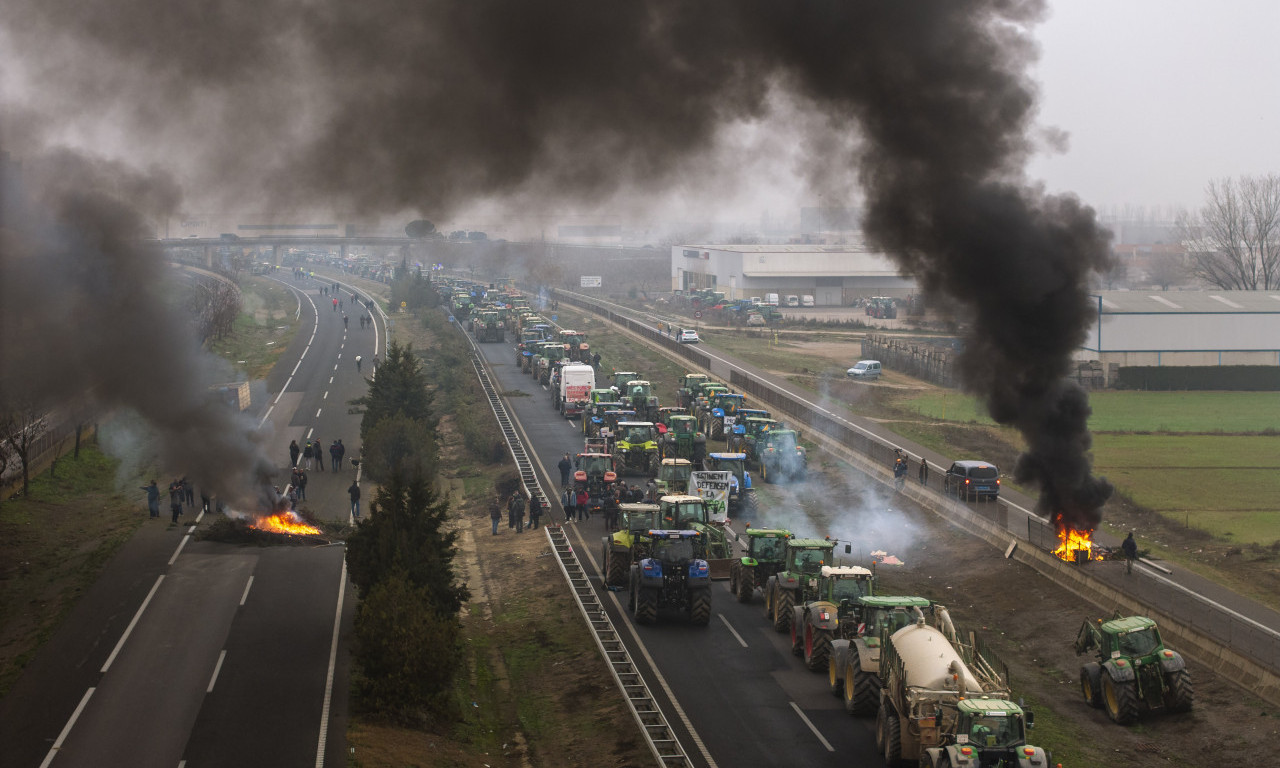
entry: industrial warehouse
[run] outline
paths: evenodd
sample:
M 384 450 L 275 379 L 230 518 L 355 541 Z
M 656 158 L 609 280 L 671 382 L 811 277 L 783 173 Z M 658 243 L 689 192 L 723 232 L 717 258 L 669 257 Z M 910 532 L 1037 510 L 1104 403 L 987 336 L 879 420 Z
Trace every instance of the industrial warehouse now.
M 672 246 L 671 277 L 673 290 L 692 291 L 707 289 L 721 291 L 731 300 L 762 296 L 769 293 L 814 296 L 816 306 L 848 306 L 858 297 L 883 296 L 904 299 L 916 290 L 914 281 L 901 276 L 899 268 L 887 254 L 852 245 L 678 245 Z

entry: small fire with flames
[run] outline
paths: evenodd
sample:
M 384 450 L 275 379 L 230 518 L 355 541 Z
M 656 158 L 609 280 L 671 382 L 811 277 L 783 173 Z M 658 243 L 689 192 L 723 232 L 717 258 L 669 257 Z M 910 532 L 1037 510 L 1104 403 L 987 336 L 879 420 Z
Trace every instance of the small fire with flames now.
M 320 529 L 305 522 L 294 511 L 286 510 L 274 514 L 251 518 L 250 525 L 254 528 L 265 531 L 285 534 L 309 535 L 321 534 Z
M 1079 531 L 1059 526 L 1058 536 L 1061 543 L 1052 553 L 1059 558 L 1067 562 L 1077 563 L 1092 560 L 1103 560 L 1102 554 L 1095 552 L 1095 545 L 1091 538 L 1093 531 Z

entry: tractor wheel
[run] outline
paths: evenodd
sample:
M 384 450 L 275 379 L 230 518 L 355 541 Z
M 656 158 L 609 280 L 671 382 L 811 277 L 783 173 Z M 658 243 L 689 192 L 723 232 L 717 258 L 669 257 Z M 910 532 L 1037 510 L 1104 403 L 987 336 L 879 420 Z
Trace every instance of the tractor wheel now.
M 843 694 L 844 676 L 838 668 L 836 654 L 832 653 L 828 660 L 828 682 L 829 692 L 834 696 L 838 698 L 843 698 Z
M 730 566 L 729 587 L 731 594 L 737 594 L 738 588 L 738 574 L 740 570 L 740 564 L 735 562 Z
M 735 592 L 740 603 L 747 603 L 751 602 L 755 589 L 755 573 L 753 568 L 740 567 L 737 582 L 737 588 Z
M 743 493 L 741 504 L 743 518 L 747 520 L 756 520 L 758 511 L 758 501 L 754 489 L 749 489 Z
M 1166 699 L 1168 708 L 1174 712 L 1186 712 L 1191 710 L 1194 702 L 1194 687 L 1189 674 L 1185 669 L 1167 673 L 1166 678 L 1168 689 Z
M 651 477 L 656 477 L 660 468 L 661 460 L 657 452 L 653 452 L 649 454 L 648 461 L 648 475 Z
M 641 587 L 636 591 L 635 604 L 635 619 L 638 624 L 647 625 L 655 622 L 657 615 L 658 598 L 657 589 L 652 587 Z
M 771 483 L 768 472 L 767 465 L 762 459 L 759 463 L 760 465 L 760 469 L 761 479 L 767 484 Z
M 607 586 L 621 586 L 626 584 L 628 563 L 624 562 L 620 554 L 609 549 L 605 550 L 605 581 Z
M 1103 701 L 1108 715 L 1116 724 L 1126 725 L 1130 724 L 1136 720 L 1138 715 L 1138 701 L 1135 681 L 1117 681 L 1112 678 L 1110 673 L 1102 674 L 1102 691 Z
M 690 620 L 694 625 L 705 626 L 709 624 L 711 613 L 712 597 L 710 588 L 701 588 L 693 591 L 691 598 Z
M 860 656 L 856 648 L 851 646 L 845 669 L 844 684 L 844 708 L 849 714 L 861 716 L 870 714 L 876 709 L 879 698 L 879 683 L 876 676 L 862 670 Z
M 1087 704 L 1093 708 L 1102 708 L 1101 683 L 1101 666 L 1095 662 L 1089 662 L 1082 666 L 1080 672 L 1080 682 L 1081 692 Z
M 832 636 L 829 630 L 815 629 L 810 625 L 805 628 L 805 663 L 809 670 L 815 672 L 820 672 L 828 666 L 828 661 L 831 657 L 832 643 Z
M 630 577 L 628 585 L 628 589 L 627 610 L 634 613 L 636 605 L 636 594 L 638 590 L 638 573 L 637 568 L 633 566 L 630 573 Z
M 886 700 L 879 709 L 877 718 L 876 737 L 876 747 L 884 755 L 885 764 L 891 768 L 897 768 L 901 761 L 901 747 L 900 722 L 896 711 L 891 703 Z
M 778 588 L 774 597 L 772 619 L 774 629 L 778 632 L 785 632 L 791 627 L 794 601 L 794 595 L 790 590 Z
M 775 587 L 775 583 L 771 578 L 767 583 L 763 591 L 764 597 L 764 617 L 768 620 L 772 621 L 773 617 L 773 608 L 774 596 L 773 591 Z
M 794 656 L 799 657 L 803 657 L 804 647 L 804 638 L 803 634 L 804 630 L 797 626 L 793 618 L 790 624 L 791 651 Z
M 724 437 L 724 426 L 722 421 L 713 418 L 710 420 L 709 439 L 718 440 L 722 440 Z

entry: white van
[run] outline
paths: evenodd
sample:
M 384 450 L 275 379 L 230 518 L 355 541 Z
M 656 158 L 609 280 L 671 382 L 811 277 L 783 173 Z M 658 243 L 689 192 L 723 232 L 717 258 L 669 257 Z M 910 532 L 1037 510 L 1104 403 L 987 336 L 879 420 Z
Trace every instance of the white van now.
M 791 307 L 800 307 L 800 298 L 795 295 L 788 295 L 786 298 L 786 306 Z
M 752 296 L 749 300 L 753 306 L 759 306 L 763 304 L 762 298 L 758 296 Z
M 881 372 L 881 362 L 873 360 L 863 360 L 858 362 L 846 371 L 847 377 L 861 379 L 878 379 Z
M 763 304 L 769 306 L 779 306 L 779 294 L 775 293 L 766 293 Z
M 815 307 L 815 300 L 814 296 L 810 295 L 803 295 L 801 298 L 801 305 L 804 307 Z

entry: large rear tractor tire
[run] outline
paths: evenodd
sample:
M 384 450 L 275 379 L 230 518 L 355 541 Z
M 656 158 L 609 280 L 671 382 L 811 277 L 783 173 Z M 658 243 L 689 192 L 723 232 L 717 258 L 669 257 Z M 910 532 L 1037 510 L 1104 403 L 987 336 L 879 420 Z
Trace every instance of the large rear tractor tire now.
M 710 623 L 712 601 L 711 590 L 708 588 L 694 590 L 691 598 L 690 622 L 696 625 L 705 626 Z
M 1188 671 L 1184 670 L 1167 673 L 1166 680 L 1168 686 L 1167 703 L 1168 709 L 1173 712 L 1186 712 L 1191 710 L 1194 702 L 1194 687 Z
M 832 643 L 832 636 L 829 630 L 815 629 L 810 624 L 805 631 L 805 663 L 809 670 L 815 672 L 822 672 L 828 665 L 828 661 L 831 657 Z
M 1104 706 L 1109 717 L 1118 724 L 1127 725 L 1135 722 L 1138 716 L 1138 700 L 1135 681 L 1115 681 L 1110 674 L 1104 671 L 1102 675 L 1102 694 Z
M 865 672 L 861 666 L 860 655 L 856 648 L 851 646 L 845 670 L 844 687 L 844 709 L 850 714 L 858 716 L 869 715 L 877 709 L 879 697 L 879 681 L 875 675 Z
M 775 632 L 786 632 L 791 628 L 793 615 L 794 595 L 790 590 L 778 588 L 775 593 L 773 606 L 772 621 Z
M 661 459 L 658 452 L 655 451 L 649 454 L 648 461 L 648 475 L 651 477 L 656 477 L 658 473 L 661 463 Z
M 899 718 L 892 704 L 887 699 L 879 708 L 878 712 L 876 730 L 876 749 L 883 755 L 886 765 L 890 768 L 897 768 L 901 761 L 901 749 L 900 726 Z
M 713 417 L 710 420 L 709 439 L 716 440 L 724 440 L 724 426 L 723 421 Z
M 658 596 L 656 588 L 650 587 L 640 587 L 636 590 L 635 607 L 635 619 L 638 624 L 645 625 L 652 624 L 656 621 L 657 615 Z
M 755 575 L 754 568 L 741 567 L 739 570 L 736 593 L 737 598 L 740 603 L 750 603 L 753 597 L 755 590 Z
M 838 667 L 835 653 L 828 658 L 828 683 L 829 691 L 833 696 L 843 699 L 844 681 L 844 674 Z
M 803 629 L 797 625 L 793 618 L 790 628 L 791 651 L 794 656 L 803 658 L 804 650 L 804 640 Z
M 624 561 L 620 554 L 613 551 L 607 546 L 604 554 L 605 562 L 605 582 L 608 587 L 620 587 L 626 584 L 629 563 Z
M 741 492 L 743 495 L 741 504 L 742 508 L 742 516 L 747 520 L 756 520 L 758 515 L 758 500 L 754 489 L 750 489 Z
M 1101 675 L 1101 666 L 1095 662 L 1089 662 L 1082 666 L 1080 672 L 1080 686 L 1082 695 L 1088 705 L 1096 709 L 1102 707 Z

